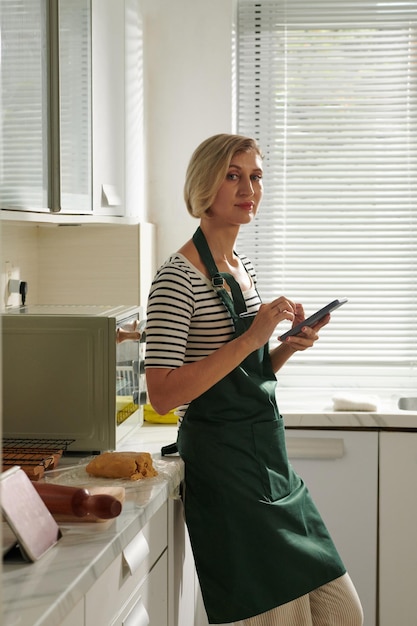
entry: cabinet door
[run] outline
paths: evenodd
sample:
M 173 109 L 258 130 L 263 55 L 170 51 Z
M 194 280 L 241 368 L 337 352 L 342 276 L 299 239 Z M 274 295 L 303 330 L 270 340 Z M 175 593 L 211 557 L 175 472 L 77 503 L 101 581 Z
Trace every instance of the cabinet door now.
M 93 210 L 95 215 L 109 216 L 137 216 L 142 207 L 140 200 L 143 196 L 143 172 L 142 79 L 142 27 L 138 0 L 92 0 L 92 56 L 93 166 Z
M 293 466 L 305 482 L 328 528 L 359 594 L 365 614 L 365 626 L 375 626 L 376 619 L 377 559 L 378 440 L 378 432 L 317 431 L 288 429 L 287 434 L 288 455 Z
M 380 523 L 379 535 L 380 539 L 379 550 L 379 600 L 380 626 L 410 626 L 417 623 L 417 603 L 416 599 L 417 581 L 416 565 L 417 561 L 417 543 L 416 539 L 417 519 L 417 432 L 380 432 Z
M 169 626 L 208 626 L 208 622 L 197 576 L 188 532 L 184 521 L 183 506 L 181 500 L 169 500 L 169 529 L 171 534 L 168 539 L 169 569 Z
M 59 155 L 59 173 L 52 168 L 50 175 L 52 179 L 59 180 L 59 187 L 56 191 L 56 197 L 52 198 L 51 210 L 72 213 L 92 213 L 92 133 L 91 44 L 91 0 L 58 0 L 58 44 L 59 64 L 56 76 L 52 71 L 52 78 L 59 82 L 59 91 L 56 97 L 59 107 L 59 123 L 54 124 L 52 118 L 52 144 Z M 54 103 L 54 93 L 51 101 Z
M 1 95 L 0 138 L 0 209 L 48 211 L 48 129 L 45 123 L 44 111 L 48 109 L 48 80 L 45 61 L 45 50 L 47 41 L 45 4 L 44 0 L 23 0 L 16 2 L 9 0 L 2 0 L 0 11 L 1 15 L 1 51 L 0 74 Z
M 171 499 L 168 502 L 168 529 L 169 581 L 169 626 L 199 626 L 198 621 L 195 621 L 195 603 L 194 599 L 195 589 L 195 567 L 188 532 L 184 520 L 183 505 L 181 500 Z
M 6 0 L 1 10 L 2 62 L 0 66 L 0 80 L 2 87 L 2 114 L 0 124 L 0 168 L 2 172 L 0 179 L 0 205 L 2 209 L 24 210 L 49 213 L 63 210 L 81 213 L 91 212 L 92 191 L 91 186 L 91 32 L 90 0 L 59 0 L 49 3 L 39 0 L 22 0 L 18 3 Z

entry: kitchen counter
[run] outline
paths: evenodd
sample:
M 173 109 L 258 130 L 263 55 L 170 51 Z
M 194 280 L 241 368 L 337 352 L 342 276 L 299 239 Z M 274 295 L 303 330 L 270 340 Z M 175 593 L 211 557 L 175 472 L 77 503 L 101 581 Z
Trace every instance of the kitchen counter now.
M 161 458 L 160 451 L 162 445 L 173 443 L 176 438 L 177 425 L 146 424 L 125 439 L 118 449 L 125 450 L 147 451 L 153 454 L 155 464 L 160 473 L 158 477 L 132 483 L 123 480 L 127 492 L 121 515 L 116 519 L 101 523 L 60 524 L 63 535 L 59 542 L 36 563 L 27 563 L 21 558 L 7 559 L 3 565 L 3 626 L 57 626 L 88 591 L 94 583 L 167 500 L 171 496 L 175 497 L 183 474 L 183 465 L 178 457 Z M 395 394 L 381 401 L 376 412 L 350 411 L 332 411 L 331 396 L 314 390 L 304 391 L 301 398 L 297 392 L 281 389 L 279 405 L 288 429 L 300 428 L 345 429 L 417 430 L 417 412 L 397 410 L 397 398 Z M 72 467 L 61 466 L 53 480 L 64 484 L 78 484 L 82 464 L 73 462 Z
M 26 563 L 19 554 L 6 558 L 3 563 L 3 626 L 55 626 L 60 623 L 100 576 L 135 537 L 152 517 L 165 503 L 170 496 L 175 497 L 182 475 L 182 463 L 178 457 L 161 459 L 159 452 L 161 445 L 170 443 L 176 426 L 161 429 L 144 428 L 139 437 L 126 440 L 124 450 L 151 451 L 160 476 L 140 481 L 115 481 L 126 488 L 126 497 L 120 517 L 100 523 L 88 523 L 60 524 L 62 539 L 35 563 Z M 80 484 L 77 479 L 83 477 L 82 469 L 83 463 L 79 461 L 74 465 L 55 470 L 50 475 L 53 482 L 64 484 Z M 84 471 L 86 484 L 92 482 Z
M 375 412 L 353 411 L 333 411 L 330 409 L 313 412 L 306 410 L 290 411 L 282 411 L 287 429 L 298 428 L 342 429 L 358 429 L 401 430 L 417 430 L 417 412 L 411 411 L 387 411 Z
M 417 430 L 417 411 L 400 410 L 397 405 L 400 397 L 413 397 L 417 395 L 416 390 L 391 391 L 390 393 L 372 392 L 368 393 L 360 390 L 341 393 L 335 390 L 324 390 L 306 389 L 300 390 L 288 389 L 277 389 L 277 399 L 279 408 L 288 429 L 295 428 L 311 428 L 332 429 L 336 428 L 353 429 L 413 430 Z M 350 410 L 335 411 L 333 407 L 333 397 L 340 395 L 350 397 L 354 400 L 369 400 L 376 405 L 377 411 Z

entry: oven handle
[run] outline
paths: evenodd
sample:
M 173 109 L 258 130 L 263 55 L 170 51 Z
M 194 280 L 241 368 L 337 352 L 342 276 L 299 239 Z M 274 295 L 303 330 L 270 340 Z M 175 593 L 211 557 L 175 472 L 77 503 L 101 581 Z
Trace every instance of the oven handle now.
M 130 328 L 117 327 L 116 332 L 116 343 L 120 343 L 127 340 L 138 341 L 142 342 L 145 341 L 146 335 L 145 328 L 146 324 L 146 320 L 142 320 L 140 321 L 136 320 L 131 326 L 129 323 Z

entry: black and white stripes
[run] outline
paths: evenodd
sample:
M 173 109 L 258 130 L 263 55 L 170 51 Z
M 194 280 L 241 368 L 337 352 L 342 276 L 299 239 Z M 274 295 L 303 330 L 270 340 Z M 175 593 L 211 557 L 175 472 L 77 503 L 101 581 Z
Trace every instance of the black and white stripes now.
M 157 272 L 150 291 L 147 309 L 145 367 L 176 368 L 185 363 L 195 362 L 207 356 L 232 338 L 233 332 L 233 323 L 228 312 L 213 288 L 210 280 L 198 271 L 183 255 L 175 253 Z M 252 287 L 244 295 L 248 311 L 253 313 L 259 308 L 260 300 L 254 285 L 256 278 L 254 268 L 247 257 L 239 256 L 252 280 Z M 186 406 L 178 408 L 178 416 L 184 415 Z

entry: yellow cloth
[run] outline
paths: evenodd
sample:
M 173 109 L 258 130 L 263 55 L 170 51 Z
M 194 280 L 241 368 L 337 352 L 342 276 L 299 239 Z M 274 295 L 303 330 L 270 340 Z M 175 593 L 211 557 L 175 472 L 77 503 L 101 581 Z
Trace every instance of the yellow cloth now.
M 163 415 L 158 414 L 149 403 L 144 406 L 144 420 L 148 422 L 157 423 L 171 424 L 176 424 L 178 419 L 173 410 Z

